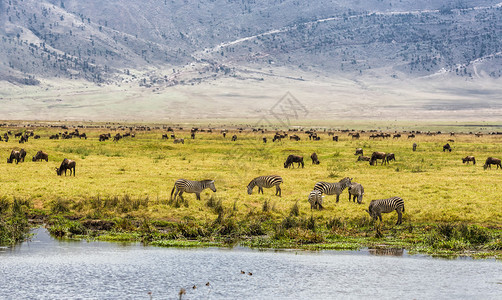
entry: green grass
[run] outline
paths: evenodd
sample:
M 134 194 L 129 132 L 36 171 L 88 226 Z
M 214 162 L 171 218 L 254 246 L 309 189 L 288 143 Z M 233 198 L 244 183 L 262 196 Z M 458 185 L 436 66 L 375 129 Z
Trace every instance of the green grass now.
M 21 145 L 14 139 L 0 143 L 0 152 L 4 158 L 0 164 L 1 197 L 11 202 L 15 198 L 30 201 L 32 208 L 54 215 L 65 215 L 75 219 L 111 219 L 150 220 L 158 230 L 157 221 L 183 225 L 149 238 L 155 240 L 158 236 L 171 239 L 201 237 L 215 239 L 219 236 L 239 237 L 263 235 L 277 239 L 258 243 L 274 245 L 279 240 L 293 240 L 296 246 L 318 244 L 320 249 L 330 247 L 328 232 L 340 230 L 342 236 L 374 235 L 374 229 L 365 210 L 371 200 L 399 196 L 404 199 L 406 210 L 401 228 L 407 224 L 426 224 L 449 223 L 473 225 L 502 230 L 501 170 L 493 169 L 483 170 L 482 166 L 487 156 L 502 157 L 502 138 L 498 136 L 448 135 L 427 136 L 422 134 L 413 139 L 407 139 L 405 133 L 401 139 L 369 140 L 369 133 L 363 134 L 359 140 L 353 140 L 344 133 L 337 132 L 341 141 L 333 143 L 326 133 L 320 133 L 321 141 L 309 141 L 306 134 L 299 133 L 302 139 L 298 142 L 287 140 L 271 143 L 273 133 L 237 133 L 238 141 L 231 142 L 232 131 L 224 139 L 218 130 L 213 133 L 199 133 L 193 141 L 188 131 L 176 132 L 176 136 L 185 138 L 185 144 L 173 144 L 172 139 L 161 140 L 162 131 L 136 132 L 136 138 L 124 138 L 118 142 L 97 140 L 100 133 L 113 131 L 80 129 L 88 134 L 89 139 L 53 140 L 47 138 L 57 130 L 43 128 L 34 130 L 43 137 Z M 322 211 L 311 211 L 307 197 L 317 181 L 335 182 L 347 176 L 364 186 L 365 192 L 362 206 L 348 201 L 347 190 L 342 193 L 339 204 L 335 202 L 335 196 L 325 196 Z M 170 194 L 175 180 L 181 178 L 194 180 L 215 179 L 217 193 L 205 190 L 197 201 L 194 194 L 184 194 L 185 202 L 170 200 Z M 263 194 L 247 194 L 246 186 L 255 176 L 274 174 L 283 176 L 282 197 L 274 196 L 276 189 L 265 189 Z M 398 161 L 385 165 L 370 166 L 367 162 L 356 162 L 355 149 L 360 147 L 369 155 L 374 151 L 394 152 Z M 76 176 L 57 176 L 55 170 L 65 157 L 76 161 Z M 17 165 L 4 162 L 11 149 L 22 147 L 28 152 L 26 161 Z M 283 169 L 284 159 L 292 153 L 304 156 L 305 168 Z M 383 215 L 383 236 L 392 228 L 397 218 L 395 213 Z M 31 158 L 39 149 L 49 153 L 49 162 L 32 162 Z M 455 140 L 452 153 L 442 153 L 442 146 L 450 137 Z M 476 166 L 462 164 L 461 158 L 473 154 L 477 160 Z M 317 152 L 321 165 L 311 165 L 309 157 L 312 152 Z M 500 242 L 493 239 L 486 243 L 496 250 Z M 288 222 L 295 218 L 296 226 L 277 228 Z M 419 145 L 416 153 L 411 150 L 413 141 Z M 317 224 L 306 227 L 310 217 Z M 267 135 L 269 142 L 265 145 L 260 139 Z M 67 225 L 60 224 L 64 232 L 68 233 Z M 78 228 L 73 225 L 74 235 L 78 235 Z M 451 248 L 463 248 L 452 243 Z

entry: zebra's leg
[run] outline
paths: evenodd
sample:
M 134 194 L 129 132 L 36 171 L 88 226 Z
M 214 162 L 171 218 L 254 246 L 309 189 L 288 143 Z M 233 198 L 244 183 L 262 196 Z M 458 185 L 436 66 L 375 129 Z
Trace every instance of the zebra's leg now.
M 259 194 L 261 192 L 263 194 L 264 194 L 263 187 L 260 187 L 259 185 L 258 189 L 259 187 L 258 192 Z
M 396 210 L 398 215 L 398 219 L 396 225 L 400 225 L 402 222 L 402 214 L 401 209 L 398 209 Z
M 378 219 L 379 217 L 380 222 L 382 222 L 382 216 L 380 212 L 378 212 L 377 215 Z
M 277 185 L 276 188 L 276 196 L 277 194 L 280 198 L 281 196 L 281 189 L 279 185 Z
M 338 204 L 339 200 L 339 195 L 341 194 L 336 194 L 336 201 Z
M 201 200 L 200 195 L 200 193 L 196 193 L 196 196 L 197 200 Z
M 180 198 L 182 202 L 184 202 L 184 198 L 182 197 L 183 191 L 180 190 L 178 194 L 178 195 Z

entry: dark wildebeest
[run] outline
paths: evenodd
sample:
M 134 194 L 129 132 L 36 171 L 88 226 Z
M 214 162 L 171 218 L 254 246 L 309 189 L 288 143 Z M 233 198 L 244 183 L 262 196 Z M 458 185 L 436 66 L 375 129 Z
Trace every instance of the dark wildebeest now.
M 416 151 L 417 147 L 417 144 L 415 143 L 413 143 L 412 150 L 415 151 Z
M 162 134 L 162 139 L 168 139 L 168 135 L 166 134 Z
M 320 161 L 319 161 L 316 153 L 315 152 L 310 155 L 312 162 L 312 164 L 318 164 L 316 165 L 320 164 Z
M 51 135 L 50 138 L 51 139 L 59 139 L 59 135 L 57 134 L 53 134 L 55 135 Z
M 393 135 L 393 138 L 400 138 L 401 136 L 401 134 L 397 134 Z
M 395 162 L 395 157 L 394 153 L 387 153 L 385 159 L 386 163 L 390 163 L 391 160 L 394 160 Z
M 357 160 L 358 161 L 370 161 L 371 158 L 367 156 L 359 156 Z
M 109 133 L 105 134 L 100 134 L 99 139 L 100 143 L 102 141 L 104 141 L 108 140 L 111 136 L 111 134 Z
M 289 168 L 289 166 L 291 166 L 294 168 L 293 162 L 294 163 L 298 163 L 298 167 L 299 167 L 301 163 L 302 168 L 304 167 L 303 156 L 291 155 L 289 155 L 285 163 L 284 164 L 284 168 Z
M 17 133 L 14 134 L 14 135 L 16 138 L 21 136 L 24 134 L 21 132 Z
M 466 163 L 466 161 L 468 165 L 471 160 L 475 166 L 476 162 L 476 161 L 474 156 L 467 156 L 461 160 L 463 161 L 461 162 Z
M 292 135 L 291 137 L 290 135 L 290 140 L 300 141 L 300 137 L 296 135 Z
M 451 152 L 452 150 L 451 145 L 450 147 L 449 143 L 448 143 L 444 145 L 443 148 L 443 152 L 447 151 Z
M 489 157 L 488 157 L 485 162 L 484 166 L 483 166 L 485 170 L 488 168 L 492 169 L 491 168 L 491 165 L 497 165 L 497 170 L 500 166 L 501 170 L 502 168 L 501 160 L 497 158 Z
M 373 153 L 370 160 L 370 165 L 374 165 L 375 161 L 376 163 L 378 159 L 381 159 L 382 161 L 382 165 L 386 162 L 385 157 L 386 159 L 386 153 L 384 152 L 373 152 Z
M 47 163 L 48 159 L 48 154 L 42 151 L 38 151 L 34 157 L 33 156 L 32 161 L 45 160 Z
M 172 142 L 175 144 L 179 144 L 178 143 L 184 144 L 184 139 L 182 138 L 178 138 L 180 139 L 176 139 Z
M 58 176 L 61 176 L 63 171 L 64 171 L 66 177 L 66 171 L 69 170 L 70 170 L 70 176 L 71 176 L 73 172 L 74 177 L 75 175 L 75 170 L 76 162 L 72 160 L 65 158 L 62 162 L 59 168 L 55 168 L 56 171 Z
M 267 143 L 267 138 L 265 137 L 263 137 L 263 143 Z
M 7 163 L 11 163 L 15 160 L 17 165 L 20 161 L 23 162 L 26 155 L 26 153 L 24 149 L 20 149 L 22 150 L 12 150 L 10 156 L 7 160 Z
M 362 155 L 360 156 L 365 155 L 363 153 L 363 149 L 361 148 L 356 148 L 355 154 L 353 155 Z
M 41 138 L 40 135 L 34 135 L 34 139 L 40 139 Z
M 338 136 L 333 136 L 332 140 L 333 138 L 333 142 L 334 141 L 338 142 Z
M 408 134 L 408 138 L 415 138 L 415 135 L 414 134 L 410 134 L 409 136 Z
M 191 139 L 195 139 L 195 132 L 191 132 Z
M 233 135 L 231 140 L 234 141 L 238 140 L 237 139 L 237 135 Z

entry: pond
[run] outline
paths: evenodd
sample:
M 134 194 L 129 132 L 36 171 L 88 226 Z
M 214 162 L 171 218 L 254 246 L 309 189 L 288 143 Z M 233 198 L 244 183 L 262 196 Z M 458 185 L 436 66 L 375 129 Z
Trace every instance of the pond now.
M 32 240 L 11 248 L 0 248 L 0 298 L 6 299 L 179 299 L 180 289 L 186 290 L 181 299 L 307 299 L 364 298 L 401 299 L 405 298 L 434 299 L 499 299 L 502 294 L 502 262 L 494 260 L 455 259 L 451 260 L 409 255 L 404 251 L 385 252 L 369 250 L 355 251 L 323 251 L 315 252 L 295 250 L 262 251 L 239 247 L 229 248 L 207 248 L 187 249 L 151 247 L 134 244 L 76 241 L 61 241 L 51 238 L 45 229 L 37 229 Z

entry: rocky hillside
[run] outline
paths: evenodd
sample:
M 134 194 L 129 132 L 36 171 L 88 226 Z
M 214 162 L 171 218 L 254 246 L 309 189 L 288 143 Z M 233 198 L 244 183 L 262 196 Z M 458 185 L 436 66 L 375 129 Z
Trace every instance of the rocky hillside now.
M 502 2 L 477 0 L 473 1 L 381 0 L 376 1 L 220 0 L 183 1 L 165 0 L 87 0 L 0 0 L 0 80 L 27 85 L 38 85 L 43 78 L 61 78 L 67 80 L 83 80 L 104 85 L 111 84 L 132 83 L 146 87 L 201 83 L 210 79 L 225 77 L 260 80 L 273 73 L 287 77 L 287 70 L 351 78 L 365 74 L 387 78 L 419 78 L 446 73 L 453 77 L 480 78 L 497 78 L 502 76 Z

